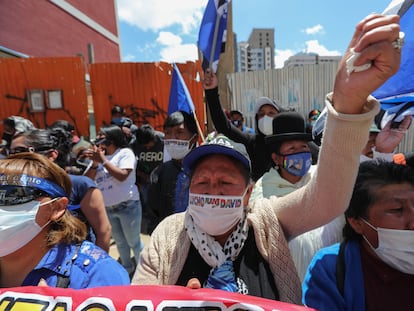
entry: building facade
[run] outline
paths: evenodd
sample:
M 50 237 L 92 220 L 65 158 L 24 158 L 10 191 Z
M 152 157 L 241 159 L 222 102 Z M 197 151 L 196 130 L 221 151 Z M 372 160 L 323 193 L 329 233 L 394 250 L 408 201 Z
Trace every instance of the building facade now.
M 120 42 L 116 6 L 116 0 L 85 1 L 81 0 L 38 0 L 34 1 L 18 0 L 11 1 L 1 1 L 0 30 L 0 57 L 37 57 L 82 56 L 86 64 L 96 62 L 120 62 Z
M 295 55 L 290 57 L 289 59 L 284 62 L 284 67 L 294 66 L 311 65 L 316 65 L 330 63 L 338 64 L 343 56 L 321 56 L 315 53 L 299 53 Z
M 262 28 L 260 29 L 256 28 L 252 30 L 252 31 L 247 42 L 240 42 L 238 45 L 237 61 L 238 65 L 237 67 L 239 72 L 274 69 L 275 65 L 274 58 L 274 29 L 270 28 Z

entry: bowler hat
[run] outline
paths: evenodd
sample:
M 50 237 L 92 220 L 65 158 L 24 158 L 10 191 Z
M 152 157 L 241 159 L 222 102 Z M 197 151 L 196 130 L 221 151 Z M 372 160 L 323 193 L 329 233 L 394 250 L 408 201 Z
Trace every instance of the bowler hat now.
M 265 138 L 265 143 L 268 144 L 291 140 L 299 140 L 312 141 L 312 135 L 306 132 L 305 120 L 301 114 L 297 112 L 282 112 L 274 117 L 272 125 L 273 127 L 272 135 L 267 135 Z

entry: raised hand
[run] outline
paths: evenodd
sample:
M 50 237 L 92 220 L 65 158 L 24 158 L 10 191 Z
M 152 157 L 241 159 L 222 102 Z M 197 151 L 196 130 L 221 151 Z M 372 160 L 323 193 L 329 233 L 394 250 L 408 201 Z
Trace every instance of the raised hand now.
M 215 73 L 210 69 L 209 68 L 205 71 L 204 75 L 203 84 L 203 88 L 206 90 L 216 88 L 218 84 L 217 77 Z
M 358 24 L 349 46 L 339 66 L 335 81 L 334 88 L 333 101 L 335 109 L 339 112 L 352 114 L 361 113 L 364 105 L 368 96 L 380 86 L 389 78 L 398 71 L 400 63 L 401 53 L 401 49 L 394 46 L 393 42 L 399 38 L 400 27 L 398 15 L 389 15 L 371 14 Z M 355 59 L 354 66 L 361 66 L 367 63 L 372 65 L 366 70 L 349 74 L 347 72 L 346 60 L 352 56 L 351 48 L 360 55 Z
M 412 116 L 406 116 L 403 121 L 399 124 L 398 128 L 391 128 L 391 121 L 387 123 L 385 127 L 381 131 L 378 135 L 375 142 L 375 147 L 376 151 L 383 153 L 389 153 L 393 152 L 398 145 L 405 136 L 406 132 L 410 125 L 412 120 Z

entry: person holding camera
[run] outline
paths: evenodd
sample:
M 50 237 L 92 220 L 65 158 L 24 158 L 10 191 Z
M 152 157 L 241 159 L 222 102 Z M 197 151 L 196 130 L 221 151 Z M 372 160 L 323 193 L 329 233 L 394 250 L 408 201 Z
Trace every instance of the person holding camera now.
M 85 174 L 94 179 L 103 194 L 107 213 L 112 227 L 112 236 L 115 241 L 120 257 L 121 263 L 130 275 L 135 271 L 136 262 L 138 262 L 141 250 L 143 248 L 140 237 L 142 210 L 138 188 L 135 183 L 136 169 L 136 159 L 134 153 L 127 145 L 124 134 L 119 126 L 115 125 L 110 125 L 101 128 L 96 139 L 95 146 L 85 154 L 93 161 L 91 169 Z M 135 263 L 131 256 L 131 249 L 135 258 Z

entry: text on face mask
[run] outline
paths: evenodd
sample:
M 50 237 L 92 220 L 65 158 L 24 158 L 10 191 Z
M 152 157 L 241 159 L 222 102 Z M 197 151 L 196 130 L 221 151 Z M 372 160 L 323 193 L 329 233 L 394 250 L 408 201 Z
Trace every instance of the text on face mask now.
M 207 197 L 204 195 L 197 196 L 195 195 L 191 195 L 189 199 L 189 203 L 194 206 L 204 207 L 219 208 L 238 208 L 242 206 L 242 201 L 240 198 L 234 199 L 230 199 L 215 197 Z

